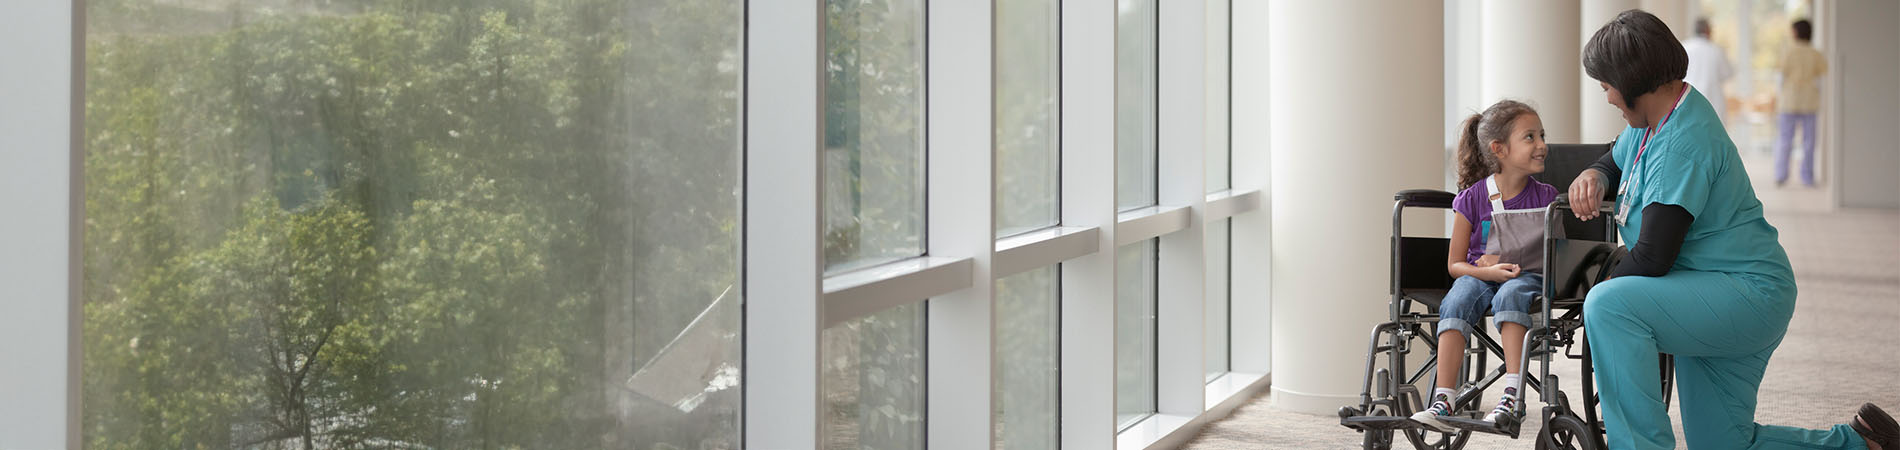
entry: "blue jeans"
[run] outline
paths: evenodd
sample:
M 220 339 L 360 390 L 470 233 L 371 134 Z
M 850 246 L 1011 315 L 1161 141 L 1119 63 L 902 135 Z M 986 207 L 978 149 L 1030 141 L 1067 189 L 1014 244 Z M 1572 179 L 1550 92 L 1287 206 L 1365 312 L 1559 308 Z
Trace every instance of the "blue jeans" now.
M 1533 299 L 1542 289 L 1542 275 L 1535 273 L 1524 273 L 1515 278 L 1501 283 L 1488 282 L 1472 276 L 1464 276 L 1457 279 L 1441 303 L 1437 334 L 1441 335 L 1448 331 L 1456 330 L 1468 337 L 1472 334 L 1471 323 L 1480 321 L 1487 312 L 1494 315 L 1494 328 L 1504 323 L 1516 323 L 1529 328 L 1531 316 L 1528 310 Z

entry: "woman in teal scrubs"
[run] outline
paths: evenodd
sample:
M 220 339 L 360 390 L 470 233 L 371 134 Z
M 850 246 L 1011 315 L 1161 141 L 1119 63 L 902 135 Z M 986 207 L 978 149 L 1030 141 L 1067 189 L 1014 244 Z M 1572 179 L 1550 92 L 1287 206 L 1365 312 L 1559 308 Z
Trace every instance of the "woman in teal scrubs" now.
M 1891 417 L 1869 403 L 1850 422 L 1819 431 L 1754 423 L 1757 393 L 1769 358 L 1784 336 L 1794 310 L 1796 288 L 1793 272 L 1774 228 L 1765 219 L 1735 147 L 1706 98 L 1682 80 L 1687 67 L 1687 54 L 1665 25 L 1653 15 L 1633 9 L 1623 13 L 1592 36 L 1582 55 L 1586 72 L 1603 85 L 1608 102 L 1618 107 L 1630 126 L 1621 133 L 1612 152 L 1573 181 L 1569 194 L 1579 218 L 1594 218 L 1604 192 L 1616 191 L 1615 220 L 1630 251 L 1607 280 L 1590 291 L 1585 304 L 1585 329 L 1593 356 L 1610 449 L 1671 449 L 1675 444 L 1661 386 L 1657 353 L 1675 354 L 1685 440 L 1690 449 L 1895 449 L 1900 430 Z

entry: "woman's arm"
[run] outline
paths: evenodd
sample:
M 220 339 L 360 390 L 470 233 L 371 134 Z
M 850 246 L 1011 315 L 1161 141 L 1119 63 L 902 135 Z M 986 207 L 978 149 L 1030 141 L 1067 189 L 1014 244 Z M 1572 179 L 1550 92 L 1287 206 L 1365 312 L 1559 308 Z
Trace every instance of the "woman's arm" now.
M 1638 235 L 1638 241 L 1611 272 L 1610 277 L 1631 276 L 1659 277 L 1665 275 L 1670 271 L 1678 256 L 1694 218 L 1687 210 L 1677 205 L 1652 203 L 1642 209 L 1644 220 Z
M 1621 171 L 1614 161 L 1613 152 L 1606 152 L 1599 159 L 1581 173 L 1570 185 L 1568 196 L 1574 214 L 1581 220 L 1592 220 L 1599 215 L 1600 202 L 1605 193 L 1614 191 L 1621 178 Z

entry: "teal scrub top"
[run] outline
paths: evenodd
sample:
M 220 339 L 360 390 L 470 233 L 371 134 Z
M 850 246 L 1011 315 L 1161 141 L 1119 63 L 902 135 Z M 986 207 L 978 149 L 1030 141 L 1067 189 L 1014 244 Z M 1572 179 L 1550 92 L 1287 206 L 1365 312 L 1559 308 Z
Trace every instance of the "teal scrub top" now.
M 1708 101 L 1693 87 L 1663 124 L 1638 162 L 1637 153 L 1647 129 L 1627 127 L 1616 140 L 1612 156 L 1629 184 L 1630 175 L 1641 177 L 1624 195 L 1631 196 L 1630 216 L 1619 232 L 1626 245 L 1636 246 L 1643 218 L 1642 209 L 1652 203 L 1682 206 L 1694 218 L 1673 269 L 1739 274 L 1781 287 L 1792 287 L 1794 283 L 1791 266 L 1778 238 L 1778 231 L 1764 219 L 1762 205 L 1754 192 L 1738 152 Z

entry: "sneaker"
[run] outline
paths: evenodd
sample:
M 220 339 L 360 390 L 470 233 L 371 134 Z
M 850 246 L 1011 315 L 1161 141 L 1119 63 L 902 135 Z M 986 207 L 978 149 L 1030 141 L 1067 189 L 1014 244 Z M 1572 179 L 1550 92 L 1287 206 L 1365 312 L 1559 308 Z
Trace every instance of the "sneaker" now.
M 1495 424 L 1498 420 L 1502 416 L 1515 414 L 1518 401 L 1517 396 L 1506 392 L 1500 399 L 1496 407 L 1482 419 L 1485 421 Z
M 1411 419 L 1437 431 L 1449 433 L 1458 431 L 1458 429 L 1451 426 L 1440 419 L 1444 417 L 1448 417 L 1452 415 L 1452 408 L 1446 400 L 1438 400 L 1425 410 L 1416 413 L 1411 416 Z

